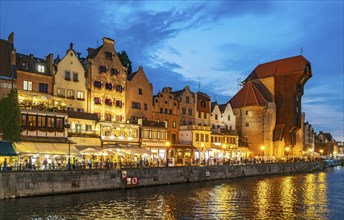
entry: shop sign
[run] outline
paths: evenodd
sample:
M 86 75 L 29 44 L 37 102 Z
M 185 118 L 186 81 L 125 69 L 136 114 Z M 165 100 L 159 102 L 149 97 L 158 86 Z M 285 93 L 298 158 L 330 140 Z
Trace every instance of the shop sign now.
M 209 177 L 210 175 L 210 171 L 206 171 L 206 177 Z
M 131 185 L 132 183 L 132 178 L 127 177 L 129 178 L 125 179 L 127 180 L 127 185 Z
M 137 185 L 138 181 L 138 178 L 137 177 L 133 177 L 131 180 L 131 184 L 133 185 Z

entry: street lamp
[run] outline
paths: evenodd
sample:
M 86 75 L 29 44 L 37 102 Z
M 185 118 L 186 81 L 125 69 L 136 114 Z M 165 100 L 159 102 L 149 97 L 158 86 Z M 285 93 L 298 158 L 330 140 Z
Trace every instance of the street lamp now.
M 289 157 L 289 147 L 286 147 L 285 149 L 286 151 L 287 161 L 288 163 Z
M 322 158 L 323 149 L 321 149 L 319 150 L 321 157 Z
M 265 151 L 265 146 L 261 146 L 261 149 L 263 153 L 263 159 L 264 161 Z

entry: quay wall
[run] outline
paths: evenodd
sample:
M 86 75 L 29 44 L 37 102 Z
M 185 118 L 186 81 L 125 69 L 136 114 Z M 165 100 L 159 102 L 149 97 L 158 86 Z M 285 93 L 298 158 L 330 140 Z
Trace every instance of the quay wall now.
M 284 174 L 300 172 L 310 172 L 322 170 L 327 166 L 322 162 L 273 163 L 242 165 L 228 165 L 206 166 L 167 167 L 145 168 L 100 169 L 96 170 L 83 170 L 37 171 L 15 172 L 4 172 L 0 173 L 0 199 L 17 198 L 24 197 L 48 195 L 108 190 L 170 184 L 184 183 L 225 179 L 254 176 L 262 176 L 278 174 Z

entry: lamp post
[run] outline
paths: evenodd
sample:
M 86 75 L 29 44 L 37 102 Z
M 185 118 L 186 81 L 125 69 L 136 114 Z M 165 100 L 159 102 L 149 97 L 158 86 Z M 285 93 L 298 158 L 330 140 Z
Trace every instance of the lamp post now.
M 169 162 L 169 158 L 168 154 L 170 153 L 170 148 L 169 150 L 170 142 L 169 141 L 165 141 L 167 142 L 165 143 L 167 148 L 166 155 L 166 167 L 168 167 Z
M 286 150 L 287 162 L 289 161 L 289 147 L 286 147 L 285 150 Z
M 70 170 L 70 142 L 71 142 L 68 138 L 68 133 L 67 131 L 67 135 L 68 149 L 68 163 L 67 161 L 68 165 L 68 170 Z M 66 123 L 65 122 L 64 128 L 69 129 L 70 128 L 70 124 Z
M 265 146 L 261 146 L 261 149 L 263 153 L 262 152 L 263 158 L 264 161 L 265 151 Z

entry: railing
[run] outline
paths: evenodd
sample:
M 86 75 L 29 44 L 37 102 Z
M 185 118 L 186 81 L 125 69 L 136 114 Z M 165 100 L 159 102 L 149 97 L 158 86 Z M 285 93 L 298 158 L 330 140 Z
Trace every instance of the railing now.
M 80 136 L 87 137 L 85 136 L 90 137 L 97 137 L 96 131 L 92 130 L 91 131 L 83 129 L 68 129 L 68 136 Z
M 192 125 L 186 125 L 184 126 L 180 126 L 179 129 L 182 130 L 200 130 L 209 131 L 212 129 L 208 126 Z

